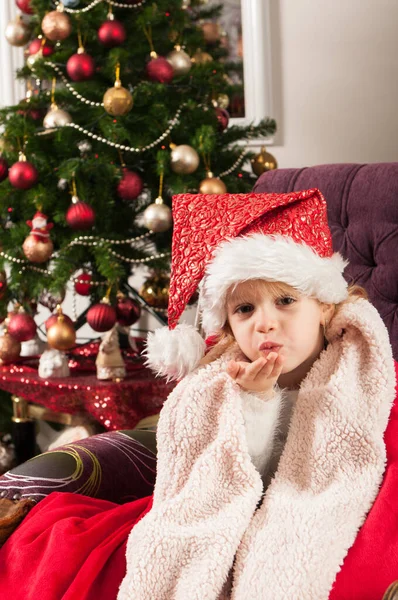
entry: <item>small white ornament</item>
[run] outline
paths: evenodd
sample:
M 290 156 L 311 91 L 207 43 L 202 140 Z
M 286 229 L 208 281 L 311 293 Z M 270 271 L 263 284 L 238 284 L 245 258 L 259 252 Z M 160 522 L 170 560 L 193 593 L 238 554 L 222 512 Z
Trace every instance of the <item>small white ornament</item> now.
M 36 336 L 30 340 L 21 343 L 21 350 L 20 355 L 21 357 L 38 356 L 42 354 L 47 348 L 47 344 L 43 340 L 42 341 L 36 333 Z
M 45 379 L 63 377 L 68 377 L 70 373 L 67 356 L 62 352 L 55 349 L 44 351 L 40 359 L 38 373 L 40 377 Z

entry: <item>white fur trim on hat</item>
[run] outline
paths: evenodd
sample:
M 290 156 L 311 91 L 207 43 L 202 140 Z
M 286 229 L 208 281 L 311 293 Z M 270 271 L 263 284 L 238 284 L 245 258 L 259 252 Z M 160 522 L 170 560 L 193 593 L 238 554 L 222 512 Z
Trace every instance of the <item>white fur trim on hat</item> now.
M 147 358 L 146 364 L 155 372 L 160 376 L 166 376 L 168 380 L 175 379 L 180 379 L 197 367 L 206 350 L 206 346 L 205 342 L 197 330 L 192 326 L 185 324 L 179 324 L 174 330 L 170 330 L 166 327 L 158 328 L 153 332 L 148 334 L 145 353 Z
M 286 283 L 305 294 L 326 303 L 339 303 L 347 297 L 347 284 L 342 274 L 347 263 L 338 252 L 329 257 L 321 257 L 310 246 L 294 242 L 291 238 L 280 235 L 275 236 L 258 233 L 244 237 L 239 237 L 223 242 L 216 251 L 212 260 L 208 265 L 201 285 L 199 308 L 202 314 L 202 325 L 206 335 L 218 332 L 225 323 L 227 316 L 225 304 L 226 294 L 231 285 L 251 279 L 259 279 Z

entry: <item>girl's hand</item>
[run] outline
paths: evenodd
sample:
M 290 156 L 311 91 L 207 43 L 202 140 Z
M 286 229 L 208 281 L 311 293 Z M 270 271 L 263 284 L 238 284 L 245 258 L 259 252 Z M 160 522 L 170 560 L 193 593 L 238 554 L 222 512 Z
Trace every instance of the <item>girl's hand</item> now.
M 253 362 L 247 362 L 231 360 L 228 364 L 227 368 L 227 372 L 235 382 L 239 384 L 244 390 L 254 392 L 271 392 L 281 373 L 283 365 L 283 357 L 276 352 L 272 352 L 266 357 L 260 357 Z

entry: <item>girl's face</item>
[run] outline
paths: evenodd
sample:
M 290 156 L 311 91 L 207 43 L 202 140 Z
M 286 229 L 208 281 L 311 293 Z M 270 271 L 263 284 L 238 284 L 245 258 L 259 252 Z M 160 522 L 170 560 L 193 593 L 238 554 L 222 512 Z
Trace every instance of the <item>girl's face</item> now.
M 324 347 L 323 327 L 325 305 L 321 305 L 318 301 L 302 295 L 296 290 L 284 284 L 266 282 L 261 280 L 252 280 L 233 286 L 227 295 L 227 318 L 234 337 L 244 355 L 251 361 L 275 351 L 284 356 L 283 370 L 278 382 L 281 387 L 294 387 L 299 385 Z

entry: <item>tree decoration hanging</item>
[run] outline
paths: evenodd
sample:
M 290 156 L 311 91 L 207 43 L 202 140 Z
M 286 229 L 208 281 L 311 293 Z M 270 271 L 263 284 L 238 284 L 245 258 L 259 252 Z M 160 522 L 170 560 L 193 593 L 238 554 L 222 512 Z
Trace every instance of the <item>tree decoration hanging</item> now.
M 110 288 L 109 288 L 105 297 L 101 301 L 101 302 L 94 305 L 90 308 L 87 314 L 87 322 L 95 332 L 104 332 L 110 330 L 115 324 L 117 319 L 116 310 L 111 306 L 109 298 Z
M 124 162 L 123 157 L 119 150 L 119 154 L 121 161 L 123 175 L 117 187 L 117 193 L 119 197 L 123 200 L 128 202 L 136 199 L 142 192 L 144 183 L 141 177 L 135 172 L 128 170 Z
M 16 0 L 16 4 L 19 9 L 24 13 L 32 16 L 33 12 L 31 5 L 31 0 Z
M 55 90 L 56 80 L 54 77 L 52 81 L 51 100 L 51 104 L 50 108 L 45 117 L 43 123 L 44 128 L 48 130 L 52 130 L 56 128 L 65 126 L 72 121 L 72 117 L 68 112 L 64 110 L 59 108 L 55 101 Z
M 12 186 L 18 189 L 22 190 L 26 190 L 31 188 L 37 183 L 38 179 L 38 173 L 34 165 L 27 160 L 25 154 L 21 151 L 19 154 L 19 158 L 18 162 L 14 163 L 9 170 L 9 180 Z
M 165 57 L 159 57 L 154 48 L 152 37 L 152 30 L 150 25 L 142 28 L 148 41 L 150 48 L 150 60 L 146 66 L 146 74 L 149 80 L 167 84 L 171 82 L 174 76 L 174 71 L 172 66 Z
M 128 327 L 134 324 L 139 320 L 141 313 L 141 308 L 138 302 L 128 297 L 124 294 L 122 292 L 118 292 L 117 296 L 116 313 L 117 317 L 117 321 L 121 326 Z
M 47 341 L 49 346 L 54 349 L 61 351 L 66 351 L 71 349 L 75 345 L 76 339 L 76 332 L 72 324 L 66 320 L 61 308 L 59 304 L 57 307 L 57 313 L 56 320 L 47 331 Z
M 39 209 L 35 214 L 32 220 L 27 221 L 27 225 L 31 228 L 31 232 L 25 240 L 23 246 L 23 251 L 26 257 L 30 262 L 37 263 L 42 263 L 47 261 L 51 257 L 53 250 L 53 244 L 50 238 L 50 231 L 53 227 L 53 223 L 49 223 L 45 214 L 44 215 Z
M 175 76 L 182 76 L 186 74 L 191 70 L 192 64 L 190 56 L 182 49 L 180 45 L 176 45 L 173 50 L 167 56 L 167 60 L 172 67 Z
M 255 156 L 251 159 L 251 163 L 252 169 L 255 175 L 259 176 L 264 172 L 272 170 L 277 169 L 278 165 L 276 159 L 271 153 L 267 152 L 266 148 L 263 146 L 260 153 Z
M 9 22 L 5 30 L 5 36 L 9 44 L 13 46 L 20 47 L 24 46 L 29 40 L 31 35 L 31 27 L 26 23 L 24 21 L 21 15 L 18 15 L 14 21 Z
M 30 44 L 28 48 L 29 55 L 34 55 L 41 51 L 43 57 L 47 57 L 52 55 L 54 51 L 54 47 L 50 44 L 48 42 L 44 36 L 40 38 L 40 37 L 34 39 Z
M 75 230 L 86 230 L 91 229 L 95 221 L 95 213 L 92 207 L 85 202 L 80 200 L 77 194 L 75 179 L 73 176 L 72 183 L 72 203 L 66 214 L 66 221 L 71 228 Z
M 53 325 L 57 323 L 58 319 L 58 309 L 55 314 L 51 315 L 45 322 L 45 328 L 47 332 Z M 65 323 L 73 327 L 73 322 L 71 318 L 67 315 L 63 313 L 64 321 Z
M 195 149 L 188 145 L 184 144 L 180 145 L 170 144 L 171 151 L 170 164 L 172 171 L 179 174 L 190 174 L 196 171 L 200 162 L 199 156 Z
M 126 31 L 124 25 L 120 21 L 116 20 L 112 11 L 112 5 L 109 5 L 109 11 L 107 16 L 107 20 L 101 25 L 98 31 L 98 40 L 103 46 L 107 48 L 111 48 L 116 47 L 121 45 L 125 42 L 126 38 Z
M 11 335 L 20 342 L 28 341 L 35 337 L 37 327 L 33 317 L 19 308 L 18 312 L 14 313 L 10 318 L 7 326 L 8 332 Z
M 202 23 L 201 27 L 203 34 L 204 40 L 209 44 L 216 44 L 220 40 L 221 32 L 221 28 L 218 22 L 207 21 Z
M 88 273 L 83 272 L 78 276 L 74 283 L 74 288 L 77 293 L 82 296 L 89 296 L 91 292 L 92 275 Z
M 173 79 L 174 75 L 174 71 L 172 66 L 165 57 L 160 57 L 154 52 L 150 52 L 151 59 L 148 63 L 146 67 L 146 72 L 149 79 L 153 81 L 166 84 L 170 83 Z
M 64 11 L 64 7 L 61 2 L 57 7 L 57 9 L 48 13 L 43 19 L 41 25 L 44 35 L 51 41 L 63 41 L 70 36 L 72 29 L 70 18 Z
M 172 226 L 172 215 L 171 210 L 164 202 L 162 197 L 164 173 L 162 169 L 160 176 L 159 194 L 154 203 L 150 204 L 145 210 L 143 214 L 143 223 L 148 229 L 157 233 L 166 231 Z
M 21 343 L 16 339 L 8 333 L 7 329 L 5 329 L 3 334 L 0 338 L 0 364 L 7 364 L 15 362 L 19 358 L 21 350 Z
M 155 273 L 146 280 L 140 290 L 140 294 L 149 305 L 153 307 L 162 309 L 167 308 L 169 296 L 169 290 L 170 280 L 168 276 L 163 273 Z
M 113 88 L 108 89 L 103 98 L 104 109 L 113 116 L 122 116 L 127 114 L 133 108 L 133 98 L 130 92 L 122 86 L 120 78 L 120 64 L 118 63 L 116 67 L 116 80 Z
M 93 77 L 95 70 L 95 64 L 94 60 L 85 50 L 82 41 L 80 26 L 78 26 L 78 48 L 77 52 L 69 58 L 66 65 L 66 69 L 69 76 L 73 81 L 78 82 L 87 81 Z
M 200 65 L 202 65 L 213 61 L 213 57 L 208 53 L 201 50 L 201 48 L 198 48 L 193 56 L 191 60 L 193 64 Z
M 0 182 L 1 182 L 7 178 L 9 170 L 7 160 L 0 156 Z
M 0 300 L 4 298 L 6 294 L 8 285 L 7 283 L 7 279 L 6 274 L 4 270 L 0 271 Z
M 229 120 L 229 113 L 224 109 L 218 106 L 215 109 L 216 116 L 219 124 L 219 127 L 220 131 L 224 131 L 228 126 Z

